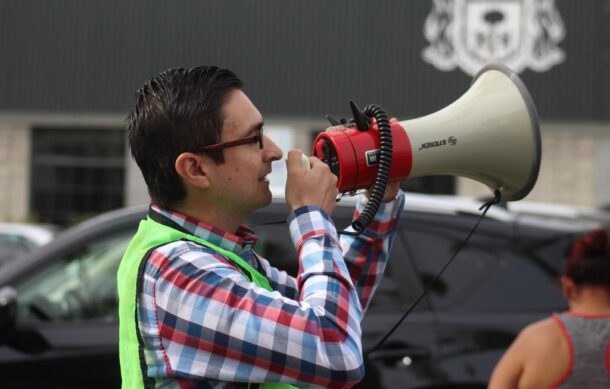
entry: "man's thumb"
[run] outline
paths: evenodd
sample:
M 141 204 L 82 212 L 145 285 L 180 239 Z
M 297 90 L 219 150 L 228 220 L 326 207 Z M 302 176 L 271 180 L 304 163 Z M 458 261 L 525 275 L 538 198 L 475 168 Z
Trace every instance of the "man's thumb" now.
M 298 149 L 293 149 L 288 152 L 288 156 L 286 160 L 287 168 L 288 171 L 303 170 L 301 162 L 302 158 L 302 151 Z

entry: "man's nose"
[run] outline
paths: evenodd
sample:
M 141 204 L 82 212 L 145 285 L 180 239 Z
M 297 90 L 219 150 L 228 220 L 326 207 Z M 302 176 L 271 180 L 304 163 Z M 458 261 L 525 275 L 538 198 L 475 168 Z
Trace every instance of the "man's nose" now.
M 276 143 L 271 140 L 270 138 L 264 135 L 263 144 L 263 159 L 273 161 L 281 159 L 283 154 L 282 150 L 278 147 Z

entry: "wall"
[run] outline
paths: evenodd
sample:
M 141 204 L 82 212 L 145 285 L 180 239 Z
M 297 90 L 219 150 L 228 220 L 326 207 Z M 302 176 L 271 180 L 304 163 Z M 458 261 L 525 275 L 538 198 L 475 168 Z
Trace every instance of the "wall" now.
M 30 133 L 28 125 L 23 123 L 7 121 L 8 122 L 0 122 L 0 221 L 17 222 L 25 221 L 28 217 L 29 207 L 30 151 Z
M 541 124 L 542 142 L 542 155 L 540 173 L 535 187 L 525 200 L 572 204 L 588 206 L 602 206 L 610 204 L 610 124 L 604 123 L 573 123 L 545 123 Z M 489 191 L 482 184 L 466 179 L 458 179 L 458 194 L 470 196 L 480 196 L 489 195 Z

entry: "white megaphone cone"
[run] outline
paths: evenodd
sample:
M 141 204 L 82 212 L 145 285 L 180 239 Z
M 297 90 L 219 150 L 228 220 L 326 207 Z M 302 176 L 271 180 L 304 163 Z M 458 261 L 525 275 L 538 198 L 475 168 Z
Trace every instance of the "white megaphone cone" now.
M 435 175 L 452 175 L 470 178 L 480 182 L 499 192 L 504 200 L 512 201 L 521 199 L 529 193 L 537 180 L 541 156 L 541 144 L 537 112 L 531 96 L 517 75 L 503 65 L 489 65 L 481 70 L 466 93 L 453 103 L 440 111 L 423 117 L 391 124 L 391 165 L 389 169 L 389 181 L 400 181 L 408 178 Z M 313 154 L 327 163 L 339 178 L 338 187 L 340 192 L 347 192 L 370 187 L 377 177 L 380 145 L 378 128 L 375 124 L 367 131 L 350 128 L 344 131 L 320 134 L 314 142 Z

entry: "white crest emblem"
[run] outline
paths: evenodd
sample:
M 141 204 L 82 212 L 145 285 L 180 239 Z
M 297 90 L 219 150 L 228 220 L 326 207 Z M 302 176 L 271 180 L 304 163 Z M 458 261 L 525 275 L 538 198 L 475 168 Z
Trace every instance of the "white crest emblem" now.
M 422 51 L 422 59 L 443 71 L 449 71 L 458 66 L 467 74 L 474 75 L 487 63 L 502 63 L 518 73 L 527 67 L 538 72 L 543 72 L 565 60 L 565 52 L 556 45 L 565 37 L 564 24 L 554 4 L 555 0 L 434 0 L 432 10 L 425 22 L 424 35 L 431 44 Z

